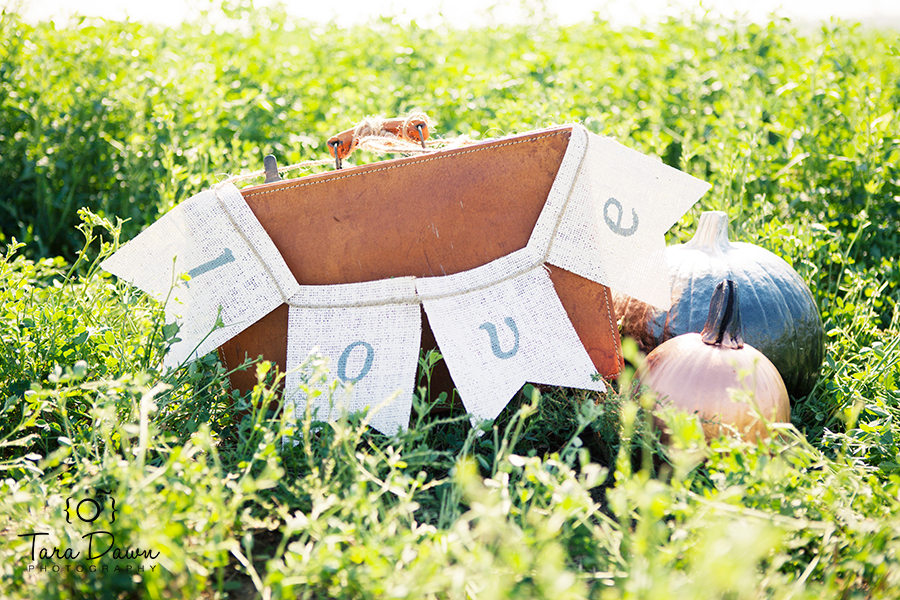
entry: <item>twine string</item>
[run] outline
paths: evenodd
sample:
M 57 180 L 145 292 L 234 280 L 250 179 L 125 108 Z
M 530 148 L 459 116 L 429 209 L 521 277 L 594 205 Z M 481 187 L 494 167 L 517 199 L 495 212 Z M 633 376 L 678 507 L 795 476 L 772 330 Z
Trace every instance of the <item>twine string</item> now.
M 312 167 L 333 164 L 333 159 L 326 159 L 322 160 L 314 160 L 304 161 L 277 168 L 279 174 L 293 170 L 310 168 Z M 266 176 L 265 170 L 259 170 L 244 174 L 232 176 L 222 181 L 219 185 L 238 182 L 246 180 Z
M 524 263 L 500 276 L 483 281 L 471 282 L 464 283 L 457 288 L 446 292 L 426 294 L 416 289 L 412 295 L 395 296 L 387 296 L 378 298 L 353 301 L 342 301 L 334 302 L 326 300 L 316 301 L 302 301 L 297 299 L 299 295 L 286 302 L 290 307 L 308 309 L 333 308 L 355 308 L 394 305 L 419 304 L 428 301 L 442 300 L 485 290 L 519 277 L 540 268 L 549 273 L 547 266 L 541 259 L 532 256 Z M 415 282 L 426 281 L 434 277 L 414 277 Z M 491 262 L 502 260 L 511 255 L 507 255 Z M 475 269 L 485 269 L 489 263 Z M 364 283 L 348 285 L 366 285 Z M 438 277 L 452 277 L 452 275 Z

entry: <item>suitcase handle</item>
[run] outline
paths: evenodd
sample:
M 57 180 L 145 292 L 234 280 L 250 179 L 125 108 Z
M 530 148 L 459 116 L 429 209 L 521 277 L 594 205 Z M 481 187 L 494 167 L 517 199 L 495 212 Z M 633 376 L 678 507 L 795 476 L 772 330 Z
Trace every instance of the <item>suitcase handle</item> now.
M 426 115 L 420 113 L 416 113 L 403 118 L 384 119 L 376 117 L 366 118 L 353 128 L 346 130 L 331 137 L 327 141 L 327 147 L 330 155 L 335 158 L 335 165 L 337 169 L 341 169 L 341 161 L 349 156 L 357 146 L 360 139 L 369 136 L 395 137 L 414 143 L 420 143 L 425 148 L 425 142 L 429 137 L 429 129 L 430 121 Z

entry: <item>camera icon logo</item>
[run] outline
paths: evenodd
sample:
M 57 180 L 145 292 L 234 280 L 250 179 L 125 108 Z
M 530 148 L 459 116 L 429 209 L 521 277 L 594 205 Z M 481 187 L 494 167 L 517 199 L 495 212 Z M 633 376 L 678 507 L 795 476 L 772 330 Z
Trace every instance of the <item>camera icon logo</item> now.
M 66 505 L 65 509 L 66 517 L 66 521 L 71 524 L 73 515 L 82 522 L 91 523 L 98 519 L 108 507 L 110 511 L 110 523 L 114 523 L 116 512 L 115 499 L 109 495 L 110 493 L 103 490 L 97 490 L 98 492 L 95 497 L 86 497 L 76 502 L 77 498 L 71 496 L 66 499 Z

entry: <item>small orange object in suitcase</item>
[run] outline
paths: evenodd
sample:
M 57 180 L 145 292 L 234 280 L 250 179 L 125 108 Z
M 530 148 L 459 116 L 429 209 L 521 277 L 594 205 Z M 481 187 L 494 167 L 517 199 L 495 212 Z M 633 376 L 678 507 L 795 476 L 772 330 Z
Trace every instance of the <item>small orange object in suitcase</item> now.
M 569 142 L 572 127 L 562 127 L 439 151 L 245 188 L 241 193 L 301 285 L 322 285 L 364 282 L 404 276 L 427 277 L 448 275 L 476 268 L 525 247 L 546 201 Z M 551 265 L 546 266 L 564 308 L 598 373 L 605 378 L 616 377 L 623 365 L 609 288 Z M 220 353 L 230 371 L 248 358 L 262 357 L 286 369 L 288 307 L 285 303 L 220 347 Z M 250 370 L 231 373 L 232 386 L 244 393 L 256 384 L 255 372 Z M 445 366 L 440 362 L 431 380 L 436 391 L 449 391 L 453 386 Z M 437 347 L 423 310 L 422 349 Z M 338 143 L 338 158 L 347 156 Z

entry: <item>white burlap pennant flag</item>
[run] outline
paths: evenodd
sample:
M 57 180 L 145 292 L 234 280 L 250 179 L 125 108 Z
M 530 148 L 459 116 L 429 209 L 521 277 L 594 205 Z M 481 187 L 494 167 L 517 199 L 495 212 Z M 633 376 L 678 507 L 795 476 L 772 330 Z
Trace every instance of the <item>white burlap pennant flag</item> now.
M 516 392 L 527 382 L 603 391 L 607 388 L 602 381 L 593 377 L 596 370 L 568 317 L 538 256 L 524 249 L 475 269 L 444 277 L 417 279 L 416 286 L 439 347 L 467 411 L 479 419 L 494 419 Z
M 528 245 L 549 263 L 666 310 L 671 304 L 670 279 L 664 257 L 666 231 L 710 188 L 709 184 L 609 139 L 589 133 L 582 127 L 575 126 L 561 167 Z
M 285 392 L 290 407 L 298 418 L 302 418 L 308 399 L 298 388 L 304 381 L 304 371 L 298 368 L 314 350 L 329 359 L 330 373 L 321 395 L 313 399 L 311 409 L 316 419 L 332 421 L 338 417 L 342 407 L 353 413 L 370 406 L 369 424 L 388 436 L 408 426 L 415 387 L 422 327 L 420 307 L 413 277 L 405 277 L 372 282 L 322 286 L 303 286 L 290 300 Z M 326 390 L 334 381 L 342 383 L 331 398 Z M 395 395 L 389 403 L 383 402 Z
M 164 361 L 165 366 L 174 367 L 203 355 L 224 343 L 283 303 L 298 290 L 298 285 L 279 252 L 234 185 L 225 184 L 203 192 L 181 203 L 102 263 L 102 268 L 131 283 L 165 304 L 166 321 L 179 323 L 178 342 L 172 345 Z M 219 318 L 224 326 L 216 329 Z

